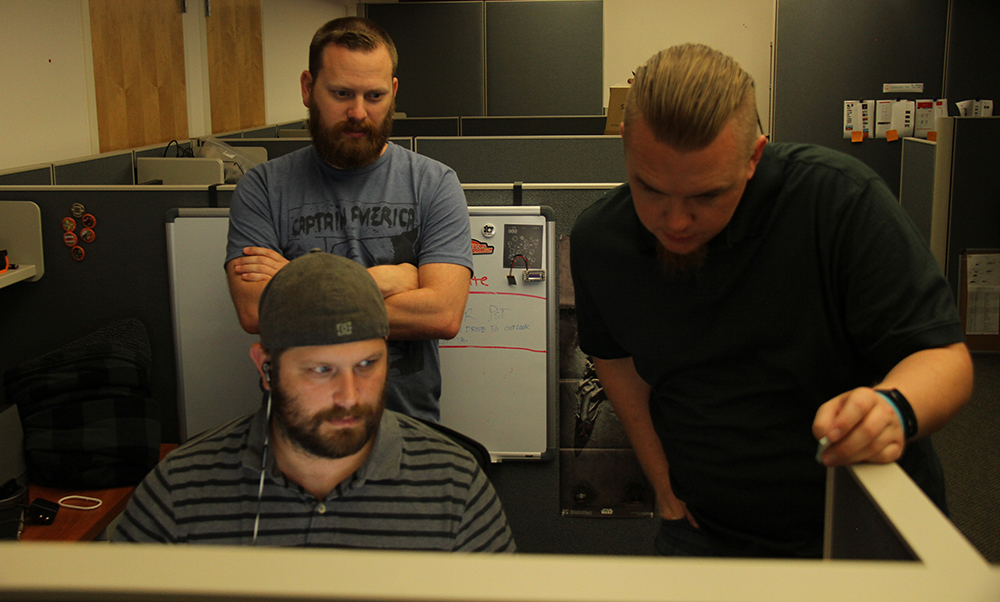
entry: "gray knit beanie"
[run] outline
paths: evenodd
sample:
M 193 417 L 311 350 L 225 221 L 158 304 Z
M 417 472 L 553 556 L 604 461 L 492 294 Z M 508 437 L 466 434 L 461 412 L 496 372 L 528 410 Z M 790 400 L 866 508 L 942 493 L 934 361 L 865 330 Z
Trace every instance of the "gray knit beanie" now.
M 355 261 L 339 256 L 315 251 L 295 259 L 277 272 L 264 289 L 259 301 L 259 329 L 261 344 L 267 349 L 338 344 L 386 337 L 389 332 L 388 318 L 383 299 L 376 283 L 366 269 Z

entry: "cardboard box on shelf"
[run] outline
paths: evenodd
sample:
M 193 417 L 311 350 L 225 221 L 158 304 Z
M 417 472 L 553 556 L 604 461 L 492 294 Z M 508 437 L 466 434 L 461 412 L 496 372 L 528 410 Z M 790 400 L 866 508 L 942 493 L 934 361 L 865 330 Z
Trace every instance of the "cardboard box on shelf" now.
M 619 125 L 623 121 L 625 101 L 629 87 L 628 85 L 616 85 L 610 87 L 609 101 L 607 115 L 607 120 L 605 132 L 606 135 L 616 135 L 620 134 Z

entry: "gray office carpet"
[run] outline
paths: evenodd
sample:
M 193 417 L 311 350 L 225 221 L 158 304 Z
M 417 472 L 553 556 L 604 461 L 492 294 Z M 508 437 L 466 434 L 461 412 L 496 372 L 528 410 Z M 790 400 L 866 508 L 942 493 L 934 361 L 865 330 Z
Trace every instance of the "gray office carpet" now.
M 1000 444 L 1000 354 L 977 353 L 973 357 L 975 372 L 975 387 L 970 401 L 949 424 L 932 437 L 944 468 L 947 488 L 947 499 L 952 521 L 989 562 L 1000 565 Z

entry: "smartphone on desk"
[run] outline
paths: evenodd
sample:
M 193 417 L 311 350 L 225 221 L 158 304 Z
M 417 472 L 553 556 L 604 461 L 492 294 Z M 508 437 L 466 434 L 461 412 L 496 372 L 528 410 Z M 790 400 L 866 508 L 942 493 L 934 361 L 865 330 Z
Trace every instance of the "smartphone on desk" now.
M 7 508 L 0 511 L 0 540 L 8 541 L 12 540 L 15 541 L 19 540 L 24 524 L 24 513 L 21 507 Z

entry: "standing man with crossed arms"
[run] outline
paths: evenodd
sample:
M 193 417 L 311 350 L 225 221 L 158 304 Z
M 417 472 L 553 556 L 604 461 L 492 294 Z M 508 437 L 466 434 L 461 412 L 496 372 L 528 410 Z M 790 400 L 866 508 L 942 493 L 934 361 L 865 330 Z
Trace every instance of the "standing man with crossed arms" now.
M 240 180 L 232 200 L 226 268 L 230 289 L 242 327 L 251 334 L 258 333 L 257 302 L 266 283 L 289 261 L 315 248 L 355 260 L 368 268 L 383 293 L 390 321 L 390 371 L 386 407 L 427 420 L 439 420 L 440 376 L 437 339 L 453 338 L 461 325 L 472 267 L 468 206 L 454 170 L 388 142 L 399 81 L 394 77 L 398 60 L 393 42 L 382 28 L 365 18 L 349 17 L 330 21 L 317 31 L 310 46 L 309 67 L 300 77 L 303 102 L 309 109 L 313 145 L 255 167 Z

